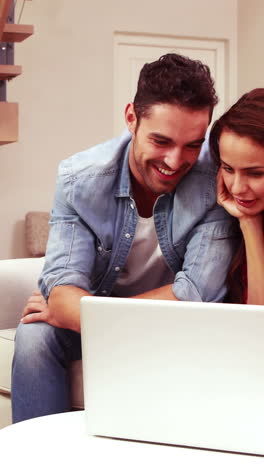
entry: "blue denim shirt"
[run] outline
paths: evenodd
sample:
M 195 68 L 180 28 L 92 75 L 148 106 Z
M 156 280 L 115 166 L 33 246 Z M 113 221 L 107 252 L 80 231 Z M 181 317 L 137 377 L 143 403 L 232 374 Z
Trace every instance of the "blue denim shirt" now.
M 72 156 L 61 163 L 59 167 L 54 204 L 51 214 L 49 237 L 44 268 L 38 284 L 42 293 L 47 299 L 52 288 L 59 285 L 73 285 L 86 290 L 95 295 L 110 295 L 119 273 L 125 265 L 134 236 L 138 217 L 137 208 L 133 199 L 128 161 L 128 157 L 131 137 L 128 131 L 121 136 Z M 157 236 L 163 254 L 168 265 L 175 274 L 175 279 L 172 288 L 176 297 L 181 300 L 219 302 L 223 300 L 226 293 L 226 274 L 234 251 L 235 233 L 234 221 L 225 210 L 216 204 L 216 168 L 210 157 L 206 140 L 197 162 L 178 184 L 174 193 L 161 195 L 156 201 L 154 208 L 154 218 Z

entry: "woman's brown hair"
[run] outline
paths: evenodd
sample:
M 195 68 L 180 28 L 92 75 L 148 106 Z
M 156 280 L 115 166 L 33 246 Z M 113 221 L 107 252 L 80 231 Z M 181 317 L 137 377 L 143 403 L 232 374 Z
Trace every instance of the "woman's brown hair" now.
M 248 137 L 258 144 L 264 147 L 264 88 L 257 88 L 245 94 L 226 112 L 215 122 L 210 133 L 209 142 L 212 155 L 219 166 L 220 166 L 219 140 L 221 135 L 224 130 L 230 131 L 242 137 Z M 245 288 L 243 273 L 243 265 L 246 265 L 245 248 L 243 238 L 241 234 L 241 239 L 236 253 L 232 261 L 227 279 L 229 288 L 229 298 L 230 302 L 244 302 L 243 292 Z

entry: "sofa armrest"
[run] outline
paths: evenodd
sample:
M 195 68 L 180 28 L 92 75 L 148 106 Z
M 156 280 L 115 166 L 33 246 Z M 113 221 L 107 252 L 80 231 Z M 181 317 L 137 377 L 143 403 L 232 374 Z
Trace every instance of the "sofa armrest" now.
M 28 298 L 37 287 L 37 282 L 43 266 L 45 257 L 38 258 L 30 258 L 18 259 L 0 260 L 0 295 L 1 299 L 0 308 L 0 329 L 14 328 L 18 325 L 21 315 L 22 310 L 26 303 Z

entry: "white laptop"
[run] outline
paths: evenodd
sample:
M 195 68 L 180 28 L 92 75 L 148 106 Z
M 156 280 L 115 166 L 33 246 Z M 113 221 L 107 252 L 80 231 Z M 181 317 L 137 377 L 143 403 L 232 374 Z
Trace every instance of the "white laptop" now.
M 115 298 L 85 297 L 81 299 L 81 322 L 85 407 L 89 434 L 110 437 L 194 447 L 264 455 L 264 306 L 257 306 Z

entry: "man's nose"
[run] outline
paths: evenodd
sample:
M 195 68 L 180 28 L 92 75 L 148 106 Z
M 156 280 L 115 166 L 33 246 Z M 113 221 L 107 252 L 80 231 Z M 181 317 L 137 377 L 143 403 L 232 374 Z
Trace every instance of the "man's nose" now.
M 175 170 L 179 168 L 181 166 L 183 157 L 183 150 L 180 148 L 174 148 L 170 150 L 168 149 L 166 152 L 166 156 L 165 154 L 164 162 L 171 170 Z

